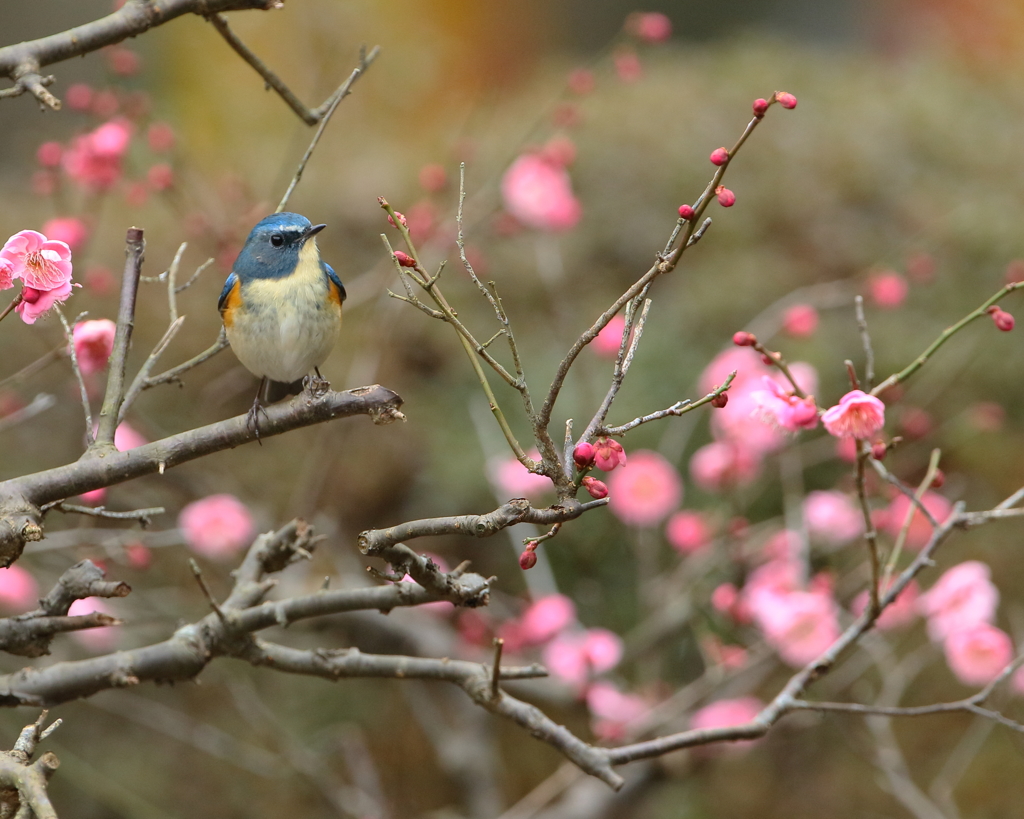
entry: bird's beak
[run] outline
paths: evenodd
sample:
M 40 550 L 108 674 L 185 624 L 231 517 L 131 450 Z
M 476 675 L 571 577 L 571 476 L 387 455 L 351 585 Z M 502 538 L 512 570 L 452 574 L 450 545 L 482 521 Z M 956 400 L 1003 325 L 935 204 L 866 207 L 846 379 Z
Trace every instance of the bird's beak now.
M 317 225 L 314 225 L 307 229 L 304 233 L 302 237 L 303 243 L 327 227 L 327 224 L 321 224 Z

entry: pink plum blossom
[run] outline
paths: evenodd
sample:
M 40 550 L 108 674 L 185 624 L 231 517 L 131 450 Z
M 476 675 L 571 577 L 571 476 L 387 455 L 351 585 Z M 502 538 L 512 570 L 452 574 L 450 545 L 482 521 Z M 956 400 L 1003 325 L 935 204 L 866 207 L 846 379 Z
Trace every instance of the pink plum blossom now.
M 63 158 L 64 169 L 73 180 L 84 187 L 94 190 L 105 190 L 111 188 L 120 178 L 122 174 L 121 162 L 131 139 L 132 125 L 125 119 L 114 119 L 100 126 L 93 131 L 74 138 Z
M 851 437 L 859 439 L 869 438 L 880 430 L 884 424 L 884 405 L 881 400 L 858 389 L 849 392 L 842 397 L 839 404 L 825 411 L 821 419 L 827 431 L 835 437 Z
M 38 584 L 30 573 L 19 565 L 15 564 L 5 568 L 0 568 L 0 607 L 13 612 L 19 612 L 34 606 L 39 596 Z
M 747 650 L 742 646 L 724 643 L 714 634 L 701 639 L 701 647 L 706 657 L 713 663 L 727 669 L 738 669 L 745 666 L 749 657 Z
M 833 545 L 840 545 L 848 542 L 859 536 L 864 530 L 863 516 L 851 497 L 842 492 L 826 490 L 817 490 L 808 493 L 803 504 L 804 520 L 810 535 Z
M 631 47 L 620 47 L 613 53 L 613 63 L 616 74 L 621 81 L 627 83 L 635 83 L 643 77 L 643 67 L 637 54 Z
M 898 307 L 903 303 L 907 296 L 909 289 L 906 279 L 900 274 L 894 271 L 882 271 L 872 275 L 869 280 L 869 291 L 872 299 L 878 306 L 889 309 Z
M 52 240 L 64 242 L 73 251 L 78 250 L 88 236 L 88 229 L 84 221 L 75 217 L 57 217 L 44 223 L 42 233 Z
M 876 621 L 875 626 L 883 631 L 903 628 L 913 622 L 919 614 L 920 598 L 920 591 L 916 580 L 912 580 L 900 593 L 892 603 L 884 609 Z M 859 617 L 867 608 L 869 597 L 869 591 L 865 589 L 852 600 L 851 611 Z
M 893 538 L 897 537 L 904 524 L 906 517 L 912 506 L 912 500 L 901 493 L 894 498 L 881 520 L 881 528 Z M 926 545 L 932 534 L 932 525 L 915 505 L 911 522 L 904 542 L 908 548 L 919 549 Z M 921 503 L 940 524 L 944 522 L 952 512 L 952 504 L 943 496 L 930 490 L 925 492 L 921 499 Z
M 527 226 L 546 231 L 563 231 L 573 228 L 581 219 L 581 206 L 573 193 L 570 178 L 564 167 L 539 154 L 525 153 L 514 161 L 502 179 L 501 189 L 506 209 L 518 220 Z
M 611 683 L 598 681 L 588 687 L 585 698 L 588 709 L 594 719 L 592 727 L 595 734 L 602 739 L 608 741 L 621 739 L 625 736 L 627 727 L 638 720 L 651 710 L 649 704 L 640 696 L 624 693 Z
M 520 634 L 525 644 L 540 644 L 552 638 L 575 622 L 576 614 L 574 602 L 563 594 L 553 594 L 539 598 L 524 612 L 519 621 Z
M 234 496 L 229 494 L 216 494 L 191 503 L 183 508 L 177 521 L 187 544 L 194 551 L 211 559 L 227 559 L 249 544 L 255 532 L 255 523 L 246 506 Z
M 114 441 L 115 448 L 119 451 L 124 452 L 145 445 L 148 441 L 145 437 L 126 422 L 122 422 L 115 430 Z
M 762 380 L 763 389 L 753 391 L 750 396 L 755 405 L 755 414 L 767 423 L 789 432 L 795 432 L 805 429 L 814 429 L 818 423 L 818 412 L 814 397 L 801 398 L 780 386 L 776 380 L 766 376 Z
M 88 649 L 96 653 L 106 652 L 111 650 L 117 642 L 118 634 L 112 626 L 84 629 L 70 632 L 71 636 Z M 115 616 L 109 606 L 103 598 L 92 597 L 75 600 L 71 605 L 68 612 L 68 616 L 80 616 L 96 612 L 110 616 Z
M 613 438 L 601 437 L 594 442 L 594 462 L 596 467 L 606 472 L 610 472 L 619 466 L 626 467 L 627 457 L 621 444 Z
M 530 472 L 514 456 L 510 456 L 490 460 L 488 469 L 492 484 L 501 495 L 509 497 L 523 497 L 535 499 L 552 490 L 552 482 L 545 476 Z M 530 458 L 536 461 L 540 459 L 539 451 L 534 450 L 527 454 Z
M 87 375 L 100 371 L 105 368 L 113 348 L 116 325 L 109 319 L 87 320 L 74 326 L 73 341 L 77 360 L 82 374 Z
M 746 724 L 754 720 L 760 712 L 763 706 L 759 699 L 752 697 L 742 697 L 719 700 L 703 707 L 694 712 L 690 720 L 690 730 L 706 730 L 736 726 Z M 723 749 L 741 750 L 749 747 L 758 740 L 738 740 L 728 745 L 704 746 L 702 750 L 709 751 Z
M 988 623 L 981 622 L 954 632 L 947 637 L 944 644 L 945 655 L 950 668 L 960 681 L 967 685 L 982 686 L 992 681 L 1013 659 L 1014 651 L 1011 639 L 1004 631 Z
M 630 456 L 629 464 L 609 477 L 610 509 L 624 524 L 636 526 L 655 526 L 677 507 L 682 498 L 683 486 L 677 470 L 661 454 L 648 450 L 638 450 Z
M 22 281 L 23 285 L 38 291 L 52 291 L 69 284 L 72 276 L 71 249 L 65 242 L 49 239 L 43 234 L 33 230 L 22 230 L 10 237 L 0 250 L 0 259 L 9 264 L 11 268 L 10 276 Z
M 596 336 L 589 346 L 595 353 L 604 358 L 616 359 L 620 348 L 623 330 L 625 325 L 625 318 L 621 315 L 615 315 L 609 322 Z
M 727 488 L 740 487 L 750 484 L 760 473 L 761 459 L 748 448 L 730 441 L 716 441 L 702 447 L 695 452 L 690 461 L 690 473 L 695 483 L 706 491 L 717 492 Z
M 22 300 L 14 309 L 26 324 L 34 324 L 36 320 L 46 313 L 57 303 L 63 303 L 71 294 L 73 286 L 70 281 L 50 290 L 42 291 L 27 286 L 23 287 L 21 295 Z
M 599 674 L 614 668 L 622 657 L 622 647 L 621 640 L 611 632 L 604 629 L 590 629 L 583 633 L 561 633 L 546 645 L 543 651 L 543 663 L 552 674 L 568 684 L 580 688 L 585 685 L 591 674 Z
M 840 632 L 835 603 L 828 595 L 811 591 L 793 591 L 786 594 L 760 597 L 760 604 L 755 611 L 755 616 L 767 640 L 775 649 L 783 661 L 794 667 L 801 667 L 813 661 L 839 638 Z
M 991 623 L 994 619 L 1000 596 L 998 590 L 991 581 L 989 565 L 973 560 L 961 563 L 947 570 L 932 587 L 919 598 L 918 607 L 921 614 L 927 618 L 927 628 L 930 639 L 935 642 L 941 642 L 957 631 L 970 628 L 980 623 Z
M 169 124 L 162 122 L 154 122 L 149 127 L 147 131 L 147 138 L 148 144 L 151 150 L 158 153 L 167 152 L 173 149 L 175 142 L 175 134 L 173 129 Z
M 640 40 L 652 44 L 664 42 L 670 38 L 672 31 L 672 24 L 670 18 L 660 12 L 636 12 L 628 15 L 625 27 L 628 33 Z
M 666 527 L 666 537 L 669 543 L 679 552 L 683 554 L 691 554 L 700 550 L 710 542 L 712 534 L 711 529 L 703 514 L 687 511 L 679 511 L 672 515 L 668 520 Z
M 796 304 L 787 309 L 783 315 L 782 323 L 784 332 L 795 338 L 807 338 L 814 334 L 819 322 L 818 311 L 810 304 Z
M 107 491 L 105 487 L 102 487 L 82 493 L 79 497 L 82 502 L 91 505 L 98 505 L 103 503 L 106 496 Z

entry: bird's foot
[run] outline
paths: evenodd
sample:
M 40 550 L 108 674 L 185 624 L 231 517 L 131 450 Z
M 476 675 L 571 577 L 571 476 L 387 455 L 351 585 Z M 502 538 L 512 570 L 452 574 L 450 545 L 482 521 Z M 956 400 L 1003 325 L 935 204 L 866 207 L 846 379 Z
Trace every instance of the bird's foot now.
M 315 375 L 307 375 L 303 380 L 303 390 L 315 399 L 319 398 L 326 394 L 330 389 L 330 383 L 317 372 Z
M 259 418 L 260 413 L 269 420 L 268 416 L 257 395 L 246 417 L 246 426 L 254 435 L 258 443 L 262 445 L 260 437 Z

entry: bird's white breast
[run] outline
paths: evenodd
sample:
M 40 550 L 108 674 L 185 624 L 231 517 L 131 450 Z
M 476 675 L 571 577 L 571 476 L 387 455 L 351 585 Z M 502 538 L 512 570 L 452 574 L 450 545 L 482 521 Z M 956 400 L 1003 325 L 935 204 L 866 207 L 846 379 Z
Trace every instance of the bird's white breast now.
M 235 311 L 227 335 L 233 351 L 244 366 L 256 375 L 284 382 L 292 382 L 304 377 L 325 361 L 335 344 L 339 335 L 341 316 L 340 304 L 330 298 L 328 279 L 321 268 L 314 241 L 308 241 L 301 250 L 295 272 L 289 277 L 278 279 L 257 279 L 244 282 L 240 308 Z

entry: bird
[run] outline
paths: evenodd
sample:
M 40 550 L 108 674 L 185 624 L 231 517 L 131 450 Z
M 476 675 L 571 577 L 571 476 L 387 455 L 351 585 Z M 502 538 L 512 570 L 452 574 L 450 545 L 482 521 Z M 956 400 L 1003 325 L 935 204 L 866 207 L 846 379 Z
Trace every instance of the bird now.
M 315 236 L 326 227 L 295 213 L 281 212 L 265 217 L 253 227 L 226 280 L 218 301 L 218 307 L 229 344 L 239 361 L 262 381 L 246 422 L 259 440 L 258 414 L 262 411 L 261 397 L 273 381 L 290 383 L 302 380 L 303 388 L 315 394 L 328 386 L 318 370 L 336 344 L 340 332 L 342 304 L 346 297 L 345 287 L 332 267 L 321 259 Z

